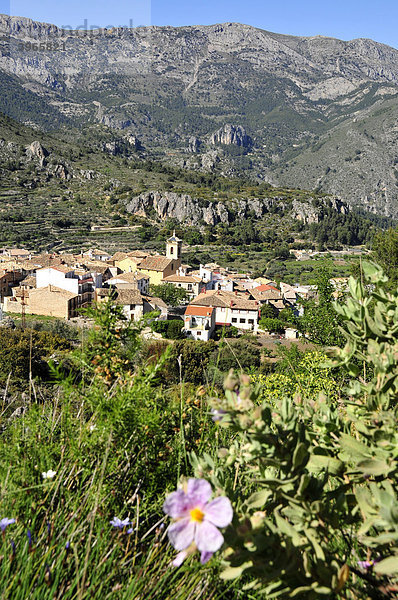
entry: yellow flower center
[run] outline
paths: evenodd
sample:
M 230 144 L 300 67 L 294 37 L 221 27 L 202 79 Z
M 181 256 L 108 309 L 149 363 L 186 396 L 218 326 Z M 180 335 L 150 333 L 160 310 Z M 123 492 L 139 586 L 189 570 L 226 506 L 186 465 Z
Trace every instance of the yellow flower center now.
M 205 515 L 204 514 L 200 508 L 195 508 L 190 511 L 190 513 L 191 519 L 196 522 L 202 522 L 204 518 Z

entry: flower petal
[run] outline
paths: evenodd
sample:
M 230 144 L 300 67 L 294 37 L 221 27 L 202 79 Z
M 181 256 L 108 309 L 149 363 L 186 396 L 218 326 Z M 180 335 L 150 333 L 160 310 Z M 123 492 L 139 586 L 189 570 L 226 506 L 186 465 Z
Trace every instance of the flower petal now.
M 230 500 L 226 497 L 219 497 L 208 503 L 204 508 L 205 520 L 209 521 L 214 525 L 218 527 L 225 527 L 231 523 L 233 516 L 233 511 Z
M 197 546 L 199 551 L 204 552 L 210 552 L 214 553 L 220 548 L 224 540 L 223 536 L 219 530 L 211 523 L 205 520 L 201 523 L 198 523 L 196 527 L 195 536 L 195 542 Z
M 186 516 L 188 508 L 188 499 L 184 491 L 180 489 L 172 493 L 167 496 L 163 505 L 163 511 L 168 515 L 173 518 L 180 518 Z
M 187 552 L 183 551 L 182 551 L 178 553 L 172 562 L 173 566 L 177 567 L 181 566 L 181 565 L 187 556 Z
M 202 552 L 201 554 L 201 558 L 200 560 L 201 564 L 205 564 L 206 563 L 212 558 L 213 554 L 212 552 Z
M 201 505 L 203 506 L 210 498 L 212 493 L 212 489 L 209 482 L 203 479 L 199 479 L 189 478 L 187 486 L 187 495 L 189 498 L 190 505 Z
M 175 549 L 180 551 L 186 549 L 192 542 L 194 538 L 195 528 L 195 523 L 188 518 L 184 518 L 170 525 L 168 531 L 168 535 L 170 542 Z

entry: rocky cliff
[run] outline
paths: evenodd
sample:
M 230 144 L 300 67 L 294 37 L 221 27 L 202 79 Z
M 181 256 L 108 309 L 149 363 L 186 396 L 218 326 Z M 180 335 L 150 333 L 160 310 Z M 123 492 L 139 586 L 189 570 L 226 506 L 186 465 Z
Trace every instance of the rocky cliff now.
M 176 219 L 179 223 L 189 226 L 199 226 L 205 224 L 214 226 L 219 223 L 229 224 L 235 221 L 241 221 L 250 216 L 260 219 L 268 212 L 273 211 L 284 213 L 289 211 L 291 218 L 300 220 L 306 224 L 319 222 L 319 217 L 322 210 L 322 204 L 316 208 L 311 197 L 306 201 L 294 199 L 290 200 L 275 196 L 263 199 L 235 199 L 224 202 L 217 201 L 209 202 L 193 198 L 189 195 L 182 195 L 171 192 L 152 191 L 140 195 L 133 198 L 126 203 L 126 209 L 131 214 L 144 217 L 151 217 L 155 216 L 157 220 Z M 327 198 L 333 209 L 344 214 L 348 213 L 348 206 L 338 198 Z

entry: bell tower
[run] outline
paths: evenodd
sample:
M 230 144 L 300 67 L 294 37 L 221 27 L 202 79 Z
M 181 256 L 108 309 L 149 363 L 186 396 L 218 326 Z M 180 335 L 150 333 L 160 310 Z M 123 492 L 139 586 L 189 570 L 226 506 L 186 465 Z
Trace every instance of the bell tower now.
M 181 256 L 182 240 L 178 238 L 175 234 L 175 229 L 173 234 L 166 242 L 166 257 L 173 260 L 178 262 L 178 268 L 181 263 Z

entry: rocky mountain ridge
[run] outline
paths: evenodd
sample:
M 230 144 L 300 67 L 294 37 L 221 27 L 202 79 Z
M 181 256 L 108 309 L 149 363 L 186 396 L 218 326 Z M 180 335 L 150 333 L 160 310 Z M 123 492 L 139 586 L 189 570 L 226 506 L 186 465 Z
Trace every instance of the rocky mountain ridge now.
M 398 50 L 367 39 L 344 41 L 319 36 L 308 38 L 282 35 L 235 23 L 185 27 L 146 27 L 75 32 L 23 18 L 1 15 L 0 23 L 0 110 L 22 122 L 47 129 L 78 128 L 94 124 L 113 131 L 117 142 L 121 132 L 140 141 L 148 155 L 152 153 L 159 159 L 185 168 L 229 174 L 247 171 L 255 179 L 275 184 L 317 189 L 343 197 L 351 204 L 389 216 L 398 216 L 398 161 L 397 138 Z

